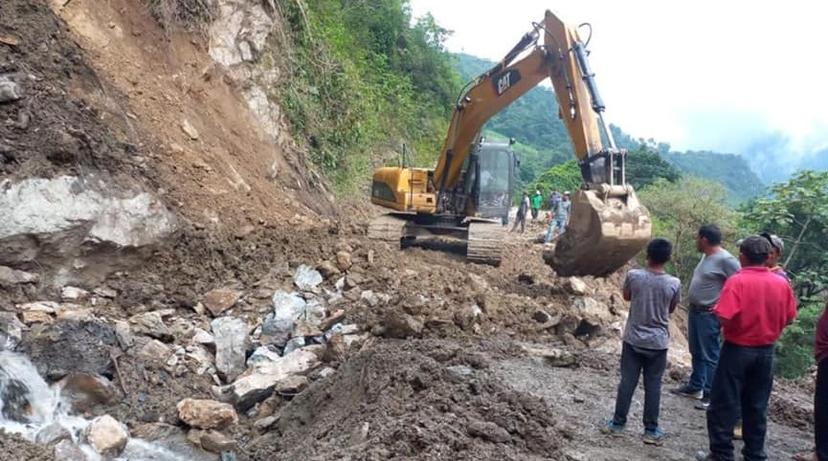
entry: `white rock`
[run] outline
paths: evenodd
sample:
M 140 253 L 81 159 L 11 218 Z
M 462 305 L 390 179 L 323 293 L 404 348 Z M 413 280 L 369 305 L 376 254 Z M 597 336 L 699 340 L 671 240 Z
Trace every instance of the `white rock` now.
M 61 296 L 62 300 L 73 301 L 85 299 L 89 296 L 89 292 L 83 289 L 77 287 L 67 286 L 62 289 Z
M 14 312 L 0 312 L 0 350 L 13 350 L 20 342 L 22 338 L 22 333 L 25 326 L 18 318 Z
M 7 287 L 20 284 L 35 283 L 40 279 L 38 275 L 23 271 L 17 270 L 4 266 L 0 266 L 0 287 Z
M 126 427 L 109 415 L 104 415 L 94 419 L 90 424 L 85 431 L 86 441 L 94 448 L 96 452 L 104 456 L 114 457 L 120 454 L 125 447 L 128 440 L 129 435 Z
M 258 402 L 268 397 L 280 381 L 287 380 L 292 376 L 305 374 L 319 364 L 319 358 L 314 352 L 303 350 L 297 350 L 275 360 L 262 363 L 254 367 L 252 372 L 238 379 L 230 385 L 225 387 L 223 391 L 228 392 L 239 410 L 245 411 Z
M 193 337 L 192 342 L 196 344 L 209 345 L 215 345 L 215 337 L 208 332 L 200 328 L 195 328 Z
M 573 294 L 582 296 L 587 294 L 588 288 L 587 284 L 581 279 L 577 277 L 570 277 L 566 283 L 566 287 L 569 292 Z
M 22 311 L 30 311 L 43 312 L 49 314 L 55 314 L 60 307 L 59 303 L 48 301 L 40 301 L 36 302 L 28 303 L 17 305 L 17 308 Z
M 281 347 L 286 343 L 294 326 L 295 321 L 304 314 L 307 304 L 303 298 L 296 293 L 287 293 L 280 290 L 275 293 L 272 299 L 274 307 L 274 311 L 266 316 L 262 324 L 262 337 L 268 341 Z
M 300 290 L 307 291 L 313 290 L 315 288 L 323 282 L 323 278 L 319 271 L 309 266 L 303 264 L 298 267 L 294 276 L 294 283 Z
M 211 327 L 215 337 L 216 347 L 216 367 L 226 382 L 232 381 L 245 370 L 245 358 L 247 347 L 249 343 L 247 324 L 241 319 L 230 317 L 221 317 L 211 321 Z
M 259 346 L 247 360 L 247 366 L 252 368 L 253 367 L 257 367 L 262 365 L 266 362 L 271 362 L 279 360 L 281 357 L 278 352 L 274 351 L 270 347 L 266 346 Z
M 188 425 L 192 427 L 203 429 L 223 429 L 238 422 L 238 417 L 233 407 L 229 404 L 206 399 L 194 399 L 188 398 L 179 402 L 176 407 L 178 412 L 179 419 Z

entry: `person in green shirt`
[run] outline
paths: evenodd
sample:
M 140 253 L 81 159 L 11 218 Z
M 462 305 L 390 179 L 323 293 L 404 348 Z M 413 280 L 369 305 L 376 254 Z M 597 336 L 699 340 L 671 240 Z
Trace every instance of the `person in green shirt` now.
M 531 212 L 533 220 L 537 220 L 539 215 L 539 211 L 543 202 L 543 197 L 540 191 L 536 190 L 535 194 L 531 197 Z

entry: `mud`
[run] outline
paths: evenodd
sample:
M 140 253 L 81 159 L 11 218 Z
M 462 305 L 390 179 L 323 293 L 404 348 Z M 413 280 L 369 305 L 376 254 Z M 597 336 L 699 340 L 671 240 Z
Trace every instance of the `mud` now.
M 3 453 L 3 459 L 8 459 L 32 461 L 56 461 L 50 450 L 30 442 L 15 434 L 6 433 L 5 431 L 0 430 L 0 453 Z

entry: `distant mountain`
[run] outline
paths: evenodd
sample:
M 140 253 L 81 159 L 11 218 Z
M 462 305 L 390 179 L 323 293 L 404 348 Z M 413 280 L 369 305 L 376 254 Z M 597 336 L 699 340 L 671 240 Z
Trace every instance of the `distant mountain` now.
M 522 146 L 517 150 L 521 156 L 520 183 L 529 183 L 549 168 L 574 157 L 566 128 L 558 117 L 558 103 L 551 88 L 537 86 L 491 119 L 484 130 L 491 137 L 515 138 Z M 632 151 L 643 145 L 649 146 L 683 173 L 722 183 L 728 191 L 731 202 L 738 203 L 760 194 L 764 189 L 764 185 L 744 159 L 738 155 L 709 152 L 671 152 L 669 144 L 642 139 L 636 139 L 625 133 L 620 127 L 613 126 L 612 130 L 618 146 Z M 454 55 L 456 67 L 464 80 L 469 81 L 494 66 L 495 62 L 462 53 Z

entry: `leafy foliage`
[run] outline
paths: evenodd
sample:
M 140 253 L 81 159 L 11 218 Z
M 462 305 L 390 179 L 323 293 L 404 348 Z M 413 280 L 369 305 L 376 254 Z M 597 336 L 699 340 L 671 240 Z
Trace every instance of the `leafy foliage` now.
M 570 160 L 561 164 L 552 167 L 537 178 L 530 190 L 539 190 L 543 193 L 545 197 L 553 190 L 562 193 L 566 191 L 573 192 L 579 188 L 583 182 L 580 170 L 575 160 Z
M 639 189 L 652 184 L 659 179 L 664 179 L 670 182 L 674 182 L 681 178 L 681 173 L 671 164 L 665 160 L 658 152 L 642 145 L 628 153 L 628 159 L 626 163 L 626 175 L 627 181 L 637 189 Z
M 723 186 L 717 183 L 694 177 L 685 177 L 676 182 L 670 182 L 664 179 L 658 179 L 640 192 L 640 198 L 650 211 L 654 226 L 654 236 L 666 238 L 674 244 L 674 255 L 671 263 L 672 271 L 682 280 L 685 290 L 688 286 L 695 266 L 700 258 L 695 245 L 695 237 L 700 226 L 709 223 L 715 223 L 723 230 L 726 242 L 736 228 L 736 215 L 726 202 L 726 192 Z
M 413 149 L 415 163 L 431 163 L 439 152 L 450 110 L 460 87 L 460 82 L 449 56 L 442 45 L 448 33 L 428 15 L 413 23 L 408 0 L 380 0 L 371 2 L 356 0 L 296 0 L 280 4 L 289 29 L 286 37 L 290 46 L 274 46 L 273 64 L 289 70 L 289 76 L 277 92 L 297 138 L 306 140 L 314 162 L 333 178 L 341 193 L 365 186 L 373 167 L 381 164 L 405 142 Z M 292 56 L 284 57 L 286 48 L 294 50 Z
M 776 373 L 787 378 L 796 378 L 803 375 L 814 363 L 813 347 L 816 325 L 823 311 L 823 305 L 819 303 L 812 303 L 800 308 L 797 318 L 794 323 L 787 327 L 777 344 L 776 353 L 777 360 Z
M 786 244 L 783 256 L 783 264 L 792 276 L 798 296 L 804 302 L 815 301 L 817 296 L 828 290 L 828 171 L 802 171 L 787 181 L 772 186 L 765 197 L 754 200 L 744 208 L 743 227 L 748 234 L 766 230 L 782 237 Z

